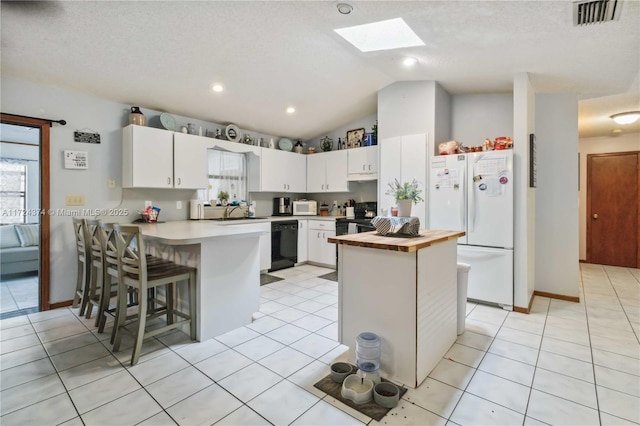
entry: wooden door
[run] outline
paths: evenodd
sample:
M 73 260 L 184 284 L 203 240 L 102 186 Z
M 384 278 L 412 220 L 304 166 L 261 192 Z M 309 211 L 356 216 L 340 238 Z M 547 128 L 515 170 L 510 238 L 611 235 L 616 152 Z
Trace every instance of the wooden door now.
M 638 250 L 640 238 L 640 171 L 640 152 L 623 152 L 606 154 L 591 154 L 587 156 L 587 262 L 592 263 L 636 268 L 640 266 L 640 254 Z

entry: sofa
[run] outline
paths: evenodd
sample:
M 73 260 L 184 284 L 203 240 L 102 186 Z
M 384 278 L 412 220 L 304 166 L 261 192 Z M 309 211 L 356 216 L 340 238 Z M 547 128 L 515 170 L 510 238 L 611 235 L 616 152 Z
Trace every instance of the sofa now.
M 39 224 L 10 224 L 6 225 L 0 225 L 0 274 L 3 275 L 38 271 L 39 267 L 39 245 L 40 241 L 39 232 Z

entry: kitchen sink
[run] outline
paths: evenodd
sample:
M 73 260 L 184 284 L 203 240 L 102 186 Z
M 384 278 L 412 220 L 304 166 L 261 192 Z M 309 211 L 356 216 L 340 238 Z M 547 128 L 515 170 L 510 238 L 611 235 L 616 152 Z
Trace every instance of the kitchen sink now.
M 223 221 L 229 221 L 248 220 L 265 219 L 269 219 L 266 217 L 254 217 L 250 218 L 246 217 L 231 217 L 227 218 L 213 218 L 208 220 Z

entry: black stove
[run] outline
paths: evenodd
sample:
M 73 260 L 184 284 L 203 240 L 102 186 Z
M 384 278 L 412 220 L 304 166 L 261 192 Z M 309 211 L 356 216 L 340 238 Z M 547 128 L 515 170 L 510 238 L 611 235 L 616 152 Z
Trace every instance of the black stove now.
M 377 215 L 377 202 L 363 202 L 355 204 L 354 211 L 355 218 L 351 219 L 341 218 L 336 220 L 336 236 L 349 234 L 349 224 L 354 224 L 355 225 L 355 232 L 364 232 L 376 229 L 371 224 L 372 218 Z M 365 217 L 369 211 L 372 213 L 373 217 Z M 353 230 L 354 226 L 351 226 L 352 230 Z

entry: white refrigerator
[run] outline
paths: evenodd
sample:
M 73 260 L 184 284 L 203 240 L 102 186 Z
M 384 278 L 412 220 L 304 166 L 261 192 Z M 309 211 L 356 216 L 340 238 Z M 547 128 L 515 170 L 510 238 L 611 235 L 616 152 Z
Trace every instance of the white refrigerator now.
M 430 229 L 464 230 L 467 234 L 458 240 L 458 262 L 471 264 L 468 280 L 468 298 L 498 305 L 508 310 L 513 310 L 513 220 L 514 212 L 513 189 L 513 150 L 500 150 L 463 154 L 432 157 L 430 165 L 429 211 Z

